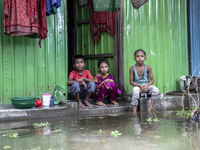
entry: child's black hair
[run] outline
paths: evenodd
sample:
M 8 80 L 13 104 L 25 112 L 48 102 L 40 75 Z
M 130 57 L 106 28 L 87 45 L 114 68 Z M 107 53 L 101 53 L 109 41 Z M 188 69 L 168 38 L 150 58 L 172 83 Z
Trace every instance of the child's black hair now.
M 135 57 L 138 52 L 143 52 L 146 58 L 146 52 L 144 50 L 140 49 L 139 49 L 135 51 L 134 56 Z
M 105 59 L 102 59 L 98 61 L 98 69 L 100 66 L 100 64 L 105 63 L 109 66 L 109 62 Z
M 74 65 L 77 59 L 82 59 L 84 62 L 85 64 L 85 59 L 83 55 L 75 55 L 73 58 L 73 63 Z

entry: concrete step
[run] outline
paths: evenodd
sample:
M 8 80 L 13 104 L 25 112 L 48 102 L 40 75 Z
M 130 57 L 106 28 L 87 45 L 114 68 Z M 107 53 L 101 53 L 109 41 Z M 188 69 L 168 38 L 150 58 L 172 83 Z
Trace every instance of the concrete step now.
M 89 103 L 94 105 L 96 101 L 96 99 L 94 98 L 89 98 L 88 101 Z M 118 102 L 118 103 L 123 102 L 123 97 L 116 97 L 115 101 Z M 103 103 L 107 104 L 111 104 L 110 100 L 109 99 L 105 99 L 104 98 Z M 76 99 L 68 99 L 71 100 L 69 101 L 76 102 Z M 85 99 L 81 99 L 82 103 L 84 100 Z
M 93 105 L 93 107 L 89 108 L 91 107 L 78 108 L 78 115 L 88 115 L 103 114 L 110 114 L 122 112 L 128 111 L 132 111 L 132 105 L 131 107 L 130 103 L 123 102 L 119 102 L 119 105 L 115 106 L 117 105 L 110 104 L 106 104 L 106 106 Z
M 77 103 L 75 102 L 70 102 L 66 100 L 64 101 L 60 101 L 62 102 L 58 105 L 46 107 L 36 107 L 34 106 L 30 108 L 15 108 L 12 104 L 4 105 L 0 105 L 0 121 L 18 120 L 38 118 L 46 118 L 57 117 L 72 116 L 76 116 L 77 114 Z

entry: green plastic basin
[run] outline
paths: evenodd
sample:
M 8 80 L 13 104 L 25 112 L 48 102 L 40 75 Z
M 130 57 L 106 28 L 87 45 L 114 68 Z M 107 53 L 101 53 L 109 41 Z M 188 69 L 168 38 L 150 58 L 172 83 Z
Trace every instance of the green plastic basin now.
M 29 108 L 34 106 L 35 105 L 35 101 L 41 98 L 35 97 L 15 97 L 11 98 L 8 99 L 11 99 L 12 103 L 15 108 Z

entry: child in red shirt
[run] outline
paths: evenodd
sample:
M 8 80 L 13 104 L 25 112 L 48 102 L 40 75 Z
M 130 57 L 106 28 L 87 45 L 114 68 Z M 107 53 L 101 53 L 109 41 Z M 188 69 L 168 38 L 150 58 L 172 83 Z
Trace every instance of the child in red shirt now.
M 88 100 L 91 95 L 95 90 L 96 86 L 95 85 L 94 80 L 91 74 L 88 70 L 84 70 L 85 64 L 85 59 L 83 55 L 75 55 L 73 59 L 73 67 L 75 68 L 74 70 L 70 72 L 70 74 L 68 78 L 68 92 L 72 98 L 75 98 L 78 104 L 78 107 L 85 107 L 85 105 L 91 107 L 92 107 L 92 104 L 89 103 Z M 80 99 L 83 99 L 84 97 L 84 103 L 82 103 Z M 87 82 L 89 83 L 86 83 Z

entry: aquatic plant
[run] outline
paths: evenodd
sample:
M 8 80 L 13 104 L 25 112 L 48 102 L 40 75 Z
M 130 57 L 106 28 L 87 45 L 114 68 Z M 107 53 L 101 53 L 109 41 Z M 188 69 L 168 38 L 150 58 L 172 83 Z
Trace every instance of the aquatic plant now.
M 149 122 L 152 122 L 153 121 L 152 118 L 145 119 Z
M 111 137 L 117 138 L 123 134 L 118 132 L 120 131 L 114 130 L 116 131 L 111 131 L 110 133 Z
M 44 122 L 42 122 L 38 124 L 39 123 L 34 123 L 33 126 L 35 128 L 42 127 L 46 127 L 50 126 L 50 123 L 46 121 Z
M 4 149 L 11 149 L 11 146 L 7 146 L 9 145 L 5 146 L 4 145 Z
M 96 132 L 99 134 L 105 133 L 105 130 L 104 132 L 101 128 L 100 130 Z
M 17 133 L 14 133 L 10 135 L 11 138 L 15 138 L 19 137 Z
M 156 117 L 153 121 L 156 122 L 160 122 L 160 119 L 159 121 Z

